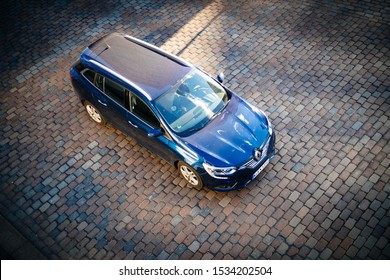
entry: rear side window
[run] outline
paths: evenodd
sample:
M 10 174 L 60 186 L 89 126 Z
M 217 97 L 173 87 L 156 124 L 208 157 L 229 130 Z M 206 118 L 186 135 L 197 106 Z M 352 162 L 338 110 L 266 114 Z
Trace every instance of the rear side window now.
M 95 84 L 97 87 L 98 88 L 102 91 L 104 92 L 104 77 L 98 74 L 97 73 L 96 81 L 95 79 Z
M 110 97 L 116 101 L 123 106 L 125 106 L 125 88 L 117 83 L 110 80 L 111 79 L 105 78 L 105 85 L 104 92 Z
M 91 70 L 88 69 L 83 72 L 83 76 L 87 79 L 92 83 L 94 83 L 95 74 L 96 73 Z
M 96 74 L 96 77 L 94 82 L 95 86 L 111 98 L 121 105 L 125 107 L 125 101 L 126 91 L 125 87 L 124 87 L 117 83 L 99 74 Z
M 111 98 L 124 107 L 128 107 L 128 103 L 127 102 L 127 106 L 125 106 L 126 94 L 126 88 L 119 84 L 93 71 L 89 69 L 85 69 L 82 73 L 83 76 L 87 79 L 99 89 Z

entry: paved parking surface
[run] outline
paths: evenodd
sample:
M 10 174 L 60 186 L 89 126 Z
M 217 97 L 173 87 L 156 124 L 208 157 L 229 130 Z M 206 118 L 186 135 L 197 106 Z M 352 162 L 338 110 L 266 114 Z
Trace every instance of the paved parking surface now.
M 89 1 L 56 1 L 48 6 L 46 1 L 2 1 L 0 5 L 0 72 L 0 213 L 49 259 L 291 259 L 390 259 L 390 215 L 390 144 L 390 97 L 389 5 L 384 1 L 314 1 L 308 0 L 220 1 Z M 84 47 L 104 34 L 115 31 L 123 32 L 145 40 L 181 56 L 212 74 L 224 71 L 228 86 L 268 113 L 277 133 L 277 155 L 263 173 L 244 190 L 223 193 L 188 188 L 175 169 L 111 126 L 101 127 L 90 121 L 72 90 L 67 70 Z

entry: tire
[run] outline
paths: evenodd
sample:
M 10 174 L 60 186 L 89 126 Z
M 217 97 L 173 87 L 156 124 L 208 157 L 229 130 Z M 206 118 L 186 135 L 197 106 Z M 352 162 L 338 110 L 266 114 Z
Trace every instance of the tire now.
M 87 101 L 85 101 L 84 104 L 84 106 L 90 118 L 95 122 L 99 124 L 104 125 L 106 124 L 106 120 L 105 119 L 98 109 L 92 105 L 92 104 Z
M 198 189 L 202 188 L 203 187 L 203 183 L 201 178 L 195 170 L 195 169 L 190 166 L 187 164 L 181 161 L 178 164 L 178 170 L 180 174 L 187 182 L 190 186 L 195 188 Z

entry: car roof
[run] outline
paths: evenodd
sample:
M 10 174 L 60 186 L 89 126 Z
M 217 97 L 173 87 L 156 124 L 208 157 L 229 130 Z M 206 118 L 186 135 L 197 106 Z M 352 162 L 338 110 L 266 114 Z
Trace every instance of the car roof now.
M 81 55 L 81 61 L 88 67 L 95 68 L 96 66 L 126 82 L 138 89 L 150 100 L 154 100 L 173 86 L 191 70 L 191 65 L 177 57 L 145 42 L 123 34 L 114 33 L 100 39 L 89 46 Z

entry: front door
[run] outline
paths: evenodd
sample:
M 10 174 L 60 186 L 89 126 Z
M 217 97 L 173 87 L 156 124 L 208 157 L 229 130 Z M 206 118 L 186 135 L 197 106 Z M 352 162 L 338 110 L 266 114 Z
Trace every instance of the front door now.
M 167 161 L 173 163 L 177 158 L 175 151 L 174 153 L 175 145 L 170 136 L 163 132 L 163 135 L 157 136 L 155 137 L 147 135 L 156 129 L 164 130 L 156 116 L 147 104 L 134 94 L 130 93 L 129 99 L 130 103 L 130 111 L 128 115 L 128 120 L 134 128 L 134 137 L 137 141 L 140 144 L 152 152 L 158 155 Z

